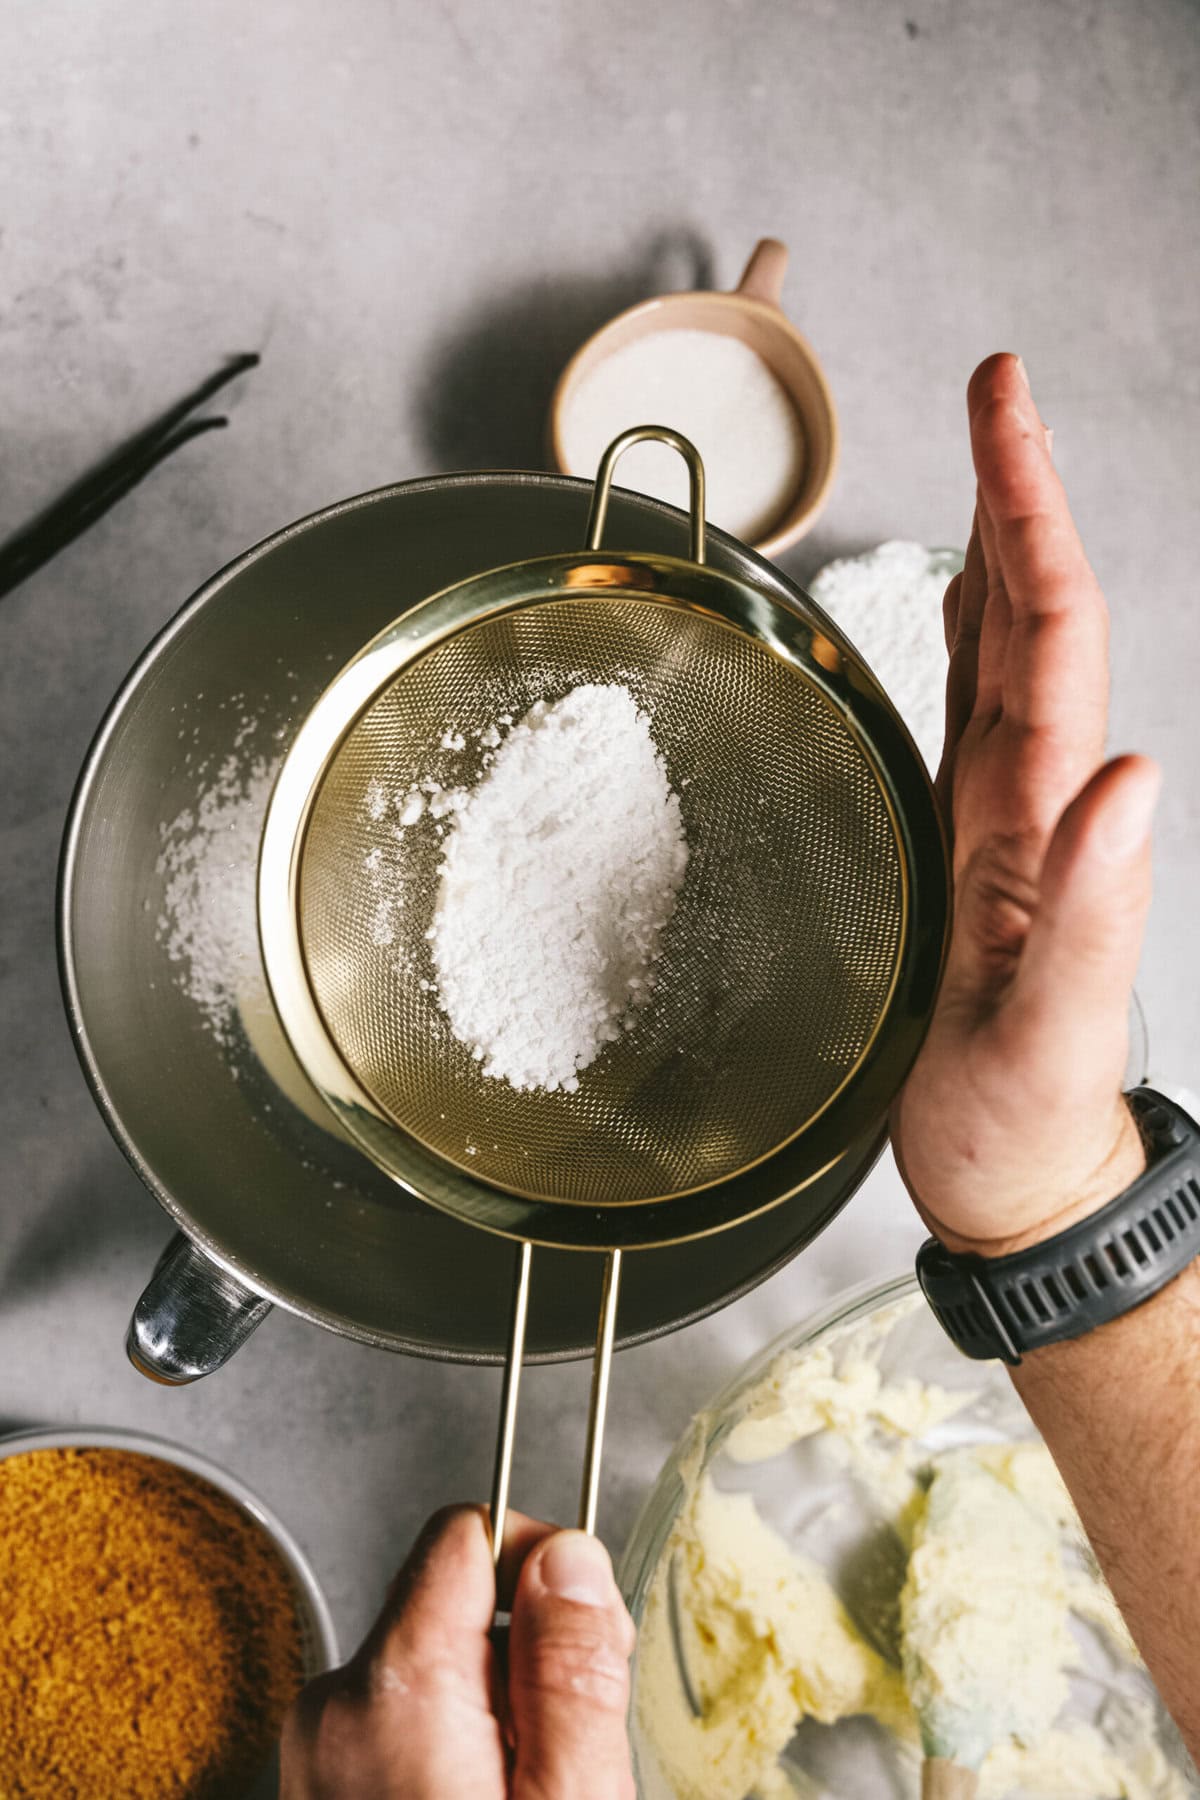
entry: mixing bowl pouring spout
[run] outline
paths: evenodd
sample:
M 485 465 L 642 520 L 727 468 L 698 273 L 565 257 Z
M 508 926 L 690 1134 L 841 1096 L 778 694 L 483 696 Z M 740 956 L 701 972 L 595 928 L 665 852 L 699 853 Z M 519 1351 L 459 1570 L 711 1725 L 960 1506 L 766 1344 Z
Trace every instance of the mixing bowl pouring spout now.
M 126 1351 L 132 1365 L 149 1379 L 171 1387 L 188 1384 L 219 1369 L 242 1345 L 271 1310 L 271 1302 L 240 1283 L 205 1255 L 186 1234 L 179 1232 L 169 1242 L 133 1312 L 126 1338 Z

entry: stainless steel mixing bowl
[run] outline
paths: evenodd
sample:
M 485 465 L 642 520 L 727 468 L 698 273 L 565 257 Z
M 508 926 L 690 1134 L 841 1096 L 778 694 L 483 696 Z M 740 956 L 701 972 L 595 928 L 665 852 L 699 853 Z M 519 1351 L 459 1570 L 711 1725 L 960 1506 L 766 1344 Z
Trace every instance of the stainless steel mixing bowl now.
M 66 1006 L 84 1070 L 109 1127 L 142 1179 L 181 1228 L 145 1292 L 131 1325 L 130 1354 L 146 1373 L 177 1383 L 217 1368 L 275 1302 L 342 1333 L 380 1346 L 454 1360 L 499 1361 L 506 1342 L 513 1247 L 411 1199 L 318 1120 L 324 1111 L 283 1044 L 256 1037 L 220 1042 L 178 983 L 154 924 L 162 905 L 161 827 L 197 801 L 196 768 L 206 756 L 216 764 L 231 750 L 242 695 L 259 718 L 261 734 L 284 750 L 333 671 L 405 608 L 476 571 L 581 545 L 592 486 L 564 477 L 489 474 L 445 477 L 388 488 L 338 505 L 284 530 L 213 577 L 152 643 L 113 703 L 86 761 L 68 820 L 60 878 L 60 955 Z M 788 1202 L 716 1237 L 638 1254 L 626 1275 L 620 1344 L 652 1338 L 714 1311 L 778 1269 L 834 1217 L 876 1157 L 883 1132 L 873 1127 L 824 1175 Z M 527 1332 L 531 1360 L 589 1355 L 602 1273 L 599 1261 L 551 1250 L 540 1259 Z M 687 524 L 673 509 L 628 493 L 614 494 L 609 539 L 651 551 L 680 551 Z M 709 561 L 794 604 L 799 594 L 778 571 L 731 539 L 712 533 Z M 260 969 L 239 1002 L 247 1019 L 272 1016 Z

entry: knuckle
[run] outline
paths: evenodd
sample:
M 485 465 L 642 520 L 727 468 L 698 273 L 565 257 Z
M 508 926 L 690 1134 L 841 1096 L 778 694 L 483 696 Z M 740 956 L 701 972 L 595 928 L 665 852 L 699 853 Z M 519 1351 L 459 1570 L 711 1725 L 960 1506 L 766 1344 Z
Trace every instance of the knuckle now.
M 976 429 L 988 434 L 998 425 L 1008 425 L 1014 415 L 1011 395 L 1003 384 L 1002 371 L 998 368 L 991 368 L 983 377 L 973 420 Z
M 468 1578 L 476 1560 L 476 1540 L 483 1529 L 480 1508 L 466 1505 L 450 1505 L 435 1512 L 423 1526 L 408 1557 L 389 1585 L 381 1620 L 394 1625 L 405 1615 L 414 1599 L 436 1582 Z
M 629 1659 L 607 1635 L 561 1628 L 537 1635 L 527 1646 L 518 1671 L 518 1681 L 528 1695 L 544 1699 L 582 1701 L 601 1712 L 623 1718 L 627 1710 L 629 1693 Z
M 986 579 L 985 609 L 992 607 L 997 601 L 1006 601 L 1008 597 L 1008 591 L 1002 568 L 997 564 L 989 568 Z
M 943 621 L 948 627 L 957 617 L 961 600 L 963 582 L 961 573 L 955 575 L 949 583 L 943 597 L 942 606 Z
M 436 1702 L 469 1686 L 469 1671 L 465 1670 L 461 1658 L 450 1645 L 425 1651 L 420 1657 L 406 1660 L 401 1668 L 394 1661 L 384 1665 L 379 1677 L 380 1681 L 386 1681 L 389 1691 L 407 1696 L 415 1701 Z
M 383 1654 L 371 1658 L 361 1672 L 358 1696 L 367 1705 L 402 1708 L 408 1713 L 416 1714 L 445 1709 L 473 1690 L 474 1670 L 464 1665 L 462 1656 L 451 1645 L 425 1648 L 419 1656 Z
M 962 929 L 968 933 L 973 949 L 1001 969 L 1010 967 L 1021 953 L 1037 903 L 1037 846 L 1028 837 L 1021 835 L 991 842 L 975 850 L 963 871 L 959 883 L 961 901 L 959 915 Z
M 442 1536 L 446 1531 L 457 1528 L 463 1520 L 473 1518 L 478 1511 L 476 1507 L 461 1503 L 451 1503 L 438 1508 L 430 1517 L 422 1534 L 434 1538 Z
M 392 1593 L 402 1593 L 417 1580 L 435 1547 L 467 1529 L 467 1522 L 477 1510 L 467 1506 L 451 1504 L 438 1509 L 422 1527 L 409 1558 L 393 1580 Z

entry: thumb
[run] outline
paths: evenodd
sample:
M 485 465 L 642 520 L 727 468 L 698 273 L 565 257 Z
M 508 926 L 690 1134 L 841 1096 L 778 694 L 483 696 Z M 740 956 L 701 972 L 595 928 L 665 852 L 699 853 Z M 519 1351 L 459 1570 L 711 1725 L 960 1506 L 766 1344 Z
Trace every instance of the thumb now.
M 512 1610 L 509 1649 L 509 1691 L 515 1742 L 512 1800 L 635 1800 L 626 1721 L 629 1698 L 629 1661 L 636 1635 L 615 1583 L 608 1554 L 599 1541 L 579 1531 L 555 1533 L 533 1551 L 523 1566 Z
M 1073 1065 L 1119 1082 L 1126 1055 L 1127 1012 L 1151 896 L 1151 822 L 1161 782 L 1159 767 L 1144 757 L 1125 756 L 1104 764 L 1065 811 L 1048 846 L 1040 879 L 1037 904 L 1023 952 L 1011 1009 L 1025 1027 L 1044 1028 L 1044 1040 L 1058 1058 L 1071 1057 Z M 1099 1062 L 1112 1064 L 1102 1072 Z

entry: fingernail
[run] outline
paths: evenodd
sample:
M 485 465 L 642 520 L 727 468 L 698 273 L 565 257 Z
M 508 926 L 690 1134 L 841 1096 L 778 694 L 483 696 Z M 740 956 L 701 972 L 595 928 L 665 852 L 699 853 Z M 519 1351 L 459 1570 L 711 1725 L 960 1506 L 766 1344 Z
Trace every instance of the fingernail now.
M 1030 382 L 1027 369 L 1023 359 L 1019 354 L 1016 358 L 1016 369 L 1027 394 L 1031 392 Z
M 1055 436 L 1054 427 L 1043 426 L 1046 448 L 1049 455 L 1053 458 L 1053 452 Z
M 1161 785 L 1161 771 L 1156 764 L 1145 763 L 1137 774 L 1128 774 L 1105 808 L 1098 829 L 1098 848 L 1105 861 L 1119 862 L 1126 860 L 1142 848 L 1149 833 Z
M 557 1534 L 550 1540 L 540 1560 L 540 1576 L 545 1589 L 556 1596 L 589 1606 L 602 1607 L 611 1605 L 615 1597 L 615 1586 L 610 1558 L 602 1543 L 594 1537 L 579 1531 L 565 1531 Z

